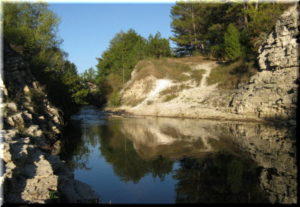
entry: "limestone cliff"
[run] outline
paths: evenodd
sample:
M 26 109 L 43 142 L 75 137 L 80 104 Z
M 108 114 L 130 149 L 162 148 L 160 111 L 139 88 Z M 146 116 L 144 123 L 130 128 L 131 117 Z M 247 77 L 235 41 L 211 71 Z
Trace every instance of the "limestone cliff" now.
M 233 90 L 225 90 L 218 87 L 218 83 L 211 85 L 207 85 L 207 80 L 210 76 L 212 70 L 218 66 L 217 62 L 206 60 L 202 60 L 191 65 L 191 70 L 177 75 L 180 76 L 186 75 L 186 78 L 181 78 L 181 81 L 175 81 L 167 78 L 168 74 L 163 78 L 149 75 L 139 80 L 141 73 L 147 71 L 142 69 L 138 70 L 139 64 L 132 74 L 132 78 L 125 86 L 121 92 L 123 105 L 119 108 L 136 115 L 172 116 L 177 117 L 202 118 L 227 119 L 236 120 L 254 120 L 258 121 L 275 120 L 289 120 L 284 123 L 295 125 L 295 119 L 299 81 L 298 76 L 298 69 L 299 65 L 298 56 L 298 47 L 297 36 L 299 36 L 299 28 L 297 7 L 293 6 L 283 13 L 277 22 L 274 30 L 260 47 L 258 53 L 259 71 L 254 75 L 245 83 L 239 85 L 237 89 Z M 151 68 L 151 63 L 144 63 L 144 69 Z M 197 82 L 197 78 L 202 80 Z
M 30 68 L 20 54 L 13 50 L 10 45 L 4 44 L 4 48 L 3 80 L 1 76 L 1 110 L 3 118 L 3 125 L 1 125 L 1 136 L 3 139 L 1 144 L 3 165 L 3 175 L 1 175 L 1 185 L 3 185 L 3 194 L 5 203 L 46 203 L 60 200 L 64 202 L 89 202 L 98 198 L 94 192 L 85 184 L 78 181 L 74 180 L 74 175 L 65 166 L 58 156 L 60 145 L 61 132 L 63 125 L 63 120 L 60 111 L 50 103 L 43 88 L 31 73 Z
M 274 119 L 295 120 L 296 116 L 296 112 L 299 80 L 298 73 L 299 66 L 298 53 L 298 48 L 299 24 L 297 7 L 293 6 L 285 12 L 276 23 L 274 31 L 270 34 L 265 42 L 259 49 L 258 63 L 261 70 L 262 70 L 251 78 L 250 82 L 240 87 L 240 89 L 237 94 L 233 97 L 232 104 L 233 109 L 236 113 L 244 115 L 267 119 Z

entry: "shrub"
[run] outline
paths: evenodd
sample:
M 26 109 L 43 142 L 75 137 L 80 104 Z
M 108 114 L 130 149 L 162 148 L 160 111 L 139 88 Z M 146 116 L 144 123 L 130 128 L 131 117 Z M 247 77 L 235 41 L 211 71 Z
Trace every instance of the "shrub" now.
M 249 81 L 251 76 L 255 74 L 257 70 L 254 66 L 254 62 L 245 62 L 244 60 L 240 59 L 239 60 L 232 63 L 220 65 L 212 70 L 210 75 L 207 80 L 208 85 L 212 85 L 213 84 L 218 83 L 218 87 L 222 89 L 237 89 L 239 83 L 244 83 Z
M 113 91 L 115 92 L 112 92 L 108 98 L 108 102 L 109 106 L 111 106 L 116 107 L 121 105 L 121 99 L 120 95 L 118 91 Z

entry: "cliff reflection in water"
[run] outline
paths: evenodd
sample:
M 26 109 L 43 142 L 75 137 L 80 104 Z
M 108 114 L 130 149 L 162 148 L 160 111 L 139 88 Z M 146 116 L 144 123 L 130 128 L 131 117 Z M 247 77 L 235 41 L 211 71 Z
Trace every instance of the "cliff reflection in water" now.
M 267 202 L 292 203 L 296 202 L 297 187 L 296 182 L 295 141 L 290 129 L 279 129 L 275 127 L 258 124 L 246 123 L 219 122 L 203 120 L 160 118 L 115 118 L 105 119 L 103 114 L 82 112 L 76 118 L 82 120 L 75 122 L 65 143 L 66 151 L 61 155 L 75 171 L 79 169 L 85 170 L 87 175 L 94 166 L 87 166 L 92 153 L 96 149 L 105 162 L 100 164 L 111 166 L 115 175 L 124 183 L 134 183 L 141 186 L 143 178 L 150 176 L 163 182 L 166 176 L 171 179 L 172 187 L 169 191 L 175 191 L 175 197 L 170 193 L 165 193 L 160 196 L 169 197 L 168 202 L 216 203 Z M 151 192 L 140 197 L 141 201 L 151 200 Z M 120 200 L 117 202 L 135 202 L 127 197 L 124 201 Z M 93 180 L 97 183 L 100 175 Z M 163 188 L 163 184 L 157 188 Z M 111 198 L 103 198 L 108 201 Z

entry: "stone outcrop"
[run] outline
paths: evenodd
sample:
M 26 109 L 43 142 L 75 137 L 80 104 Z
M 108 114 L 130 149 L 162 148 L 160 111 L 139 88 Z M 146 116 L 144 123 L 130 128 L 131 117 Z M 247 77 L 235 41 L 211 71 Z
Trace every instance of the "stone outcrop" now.
M 298 71 L 299 67 L 297 35 L 299 37 L 299 24 L 297 7 L 293 6 L 284 13 L 277 22 L 275 26 L 275 30 L 271 33 L 263 45 L 259 49 L 258 61 L 261 71 L 251 77 L 249 83 L 241 86 L 237 94 L 233 96 L 231 104 L 235 113 L 244 115 L 257 117 L 263 119 L 271 119 L 295 120 L 296 116 L 296 112 L 299 80 Z
M 1 126 L 1 136 L 3 139 L 1 144 L 3 165 L 3 175 L 1 175 L 1 186 L 3 187 L 4 203 L 36 203 L 61 202 L 81 203 L 88 202 L 95 202 L 98 198 L 95 192 L 85 184 L 75 180 L 73 174 L 58 157 L 61 134 L 63 126 L 63 120 L 59 109 L 53 106 L 48 99 L 47 95 L 42 87 L 32 74 L 29 67 L 23 59 L 21 55 L 16 52 L 8 45 L 4 44 L 4 63 L 3 78 L 0 79 L 0 84 L 2 96 L 1 105 L 1 110 L 3 118 L 3 126 Z
M 298 26 L 298 20 L 299 16 L 298 15 L 297 8 L 294 6 L 289 9 L 283 13 L 277 22 L 274 30 L 268 37 L 264 44 L 259 48 L 259 53 L 258 60 L 260 69 L 265 70 L 275 70 L 287 68 L 297 67 L 299 66 L 297 40 L 297 35 L 299 35 Z

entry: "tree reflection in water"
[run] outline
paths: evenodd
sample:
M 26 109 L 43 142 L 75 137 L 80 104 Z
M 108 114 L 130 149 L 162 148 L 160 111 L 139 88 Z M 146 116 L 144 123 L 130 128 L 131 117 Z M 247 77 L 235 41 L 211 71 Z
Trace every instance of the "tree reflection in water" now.
M 129 140 L 120 129 L 120 125 L 118 123 L 106 125 L 81 125 L 77 122 L 73 122 L 66 131 L 65 137 L 67 138 L 64 142 L 64 150 L 61 155 L 62 159 L 66 160 L 70 168 L 74 169 L 78 168 L 88 170 L 87 164 L 88 156 L 90 152 L 90 148 L 96 146 L 100 142 L 99 149 L 101 154 L 107 162 L 111 164 L 114 170 L 115 174 L 119 176 L 125 182 L 131 181 L 136 183 L 147 174 L 151 174 L 153 177 L 157 177 L 163 180 L 165 176 L 171 172 L 174 161 L 169 160 L 158 155 L 155 159 L 145 160 L 140 157 L 134 148 L 132 141 Z
M 176 185 L 176 190 L 177 194 L 176 199 L 176 203 L 256 203 L 269 202 L 259 187 L 259 182 L 258 178 L 259 174 L 259 168 L 254 163 L 231 154 L 221 152 L 201 159 L 187 158 L 180 160 L 180 168 L 175 173 L 174 178 L 179 181 Z
M 162 181 L 165 176 L 172 171 L 173 161 L 164 158 L 160 156 L 152 160 L 145 160 L 140 157 L 134 148 L 132 141 L 128 140 L 128 139 L 120 129 L 120 125 L 116 123 L 115 124 L 103 126 L 100 133 L 103 138 L 99 140 L 101 143 L 100 148 L 101 154 L 105 157 L 106 161 L 112 164 L 115 173 L 125 182 L 132 181 L 136 183 L 147 174 L 151 173 L 153 177 L 159 177 Z
M 89 168 L 86 166 L 90 150 L 87 145 L 85 141 L 82 137 L 82 130 L 80 122 L 76 121 L 72 121 L 66 128 L 64 132 L 64 139 L 62 143 L 62 149 L 63 149 L 60 155 L 61 159 L 65 160 L 68 167 L 73 170 L 78 168 L 80 169 L 84 169 L 88 170 Z
M 194 120 L 186 120 L 162 118 L 153 118 L 111 119 L 101 122 L 94 122 L 97 117 L 91 122 L 74 122 L 67 131 L 62 149 L 64 149 L 61 156 L 73 170 L 79 169 L 88 170 L 94 166 L 87 166 L 91 155 L 101 157 L 101 164 L 113 169 L 114 176 L 124 183 L 131 182 L 138 185 L 142 178 L 149 176 L 160 179 L 162 185 L 156 184 L 162 188 L 164 179 L 173 184 L 168 194 L 163 195 L 173 196 L 170 200 L 174 198 L 174 190 L 177 194 L 173 202 L 182 203 L 269 203 L 271 197 L 275 201 L 295 201 L 296 188 L 294 184 L 295 174 L 293 142 L 279 137 L 286 137 L 286 132 L 282 129 L 254 124 L 224 123 Z M 278 137 L 278 141 L 274 142 L 274 137 Z M 151 195 L 145 195 L 151 201 Z M 282 173 L 269 174 L 274 171 Z

